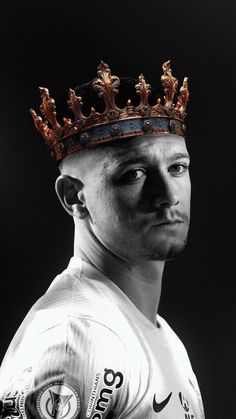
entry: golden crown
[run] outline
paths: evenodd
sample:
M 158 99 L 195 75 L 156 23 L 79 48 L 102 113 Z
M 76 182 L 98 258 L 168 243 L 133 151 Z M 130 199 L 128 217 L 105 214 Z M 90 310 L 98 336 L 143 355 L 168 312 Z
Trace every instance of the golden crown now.
M 172 75 L 169 60 L 162 65 L 163 73 L 161 80 L 164 91 L 164 101 L 158 98 L 155 105 L 151 106 L 148 102 L 148 97 L 151 91 L 151 86 L 145 80 L 143 74 L 139 76 L 135 89 L 140 98 L 139 106 L 133 106 L 130 99 L 127 100 L 127 106 L 121 109 L 117 107 L 115 99 L 120 83 L 119 77 L 112 75 L 109 66 L 103 62 L 98 66 L 97 77 L 91 83 L 93 89 L 105 103 L 105 112 L 99 113 L 92 106 L 89 116 L 85 116 L 82 111 L 83 104 L 81 96 L 76 96 L 75 90 L 69 89 L 68 107 L 74 113 L 74 122 L 69 118 L 63 118 L 63 125 L 59 124 L 57 120 L 55 100 L 50 97 L 49 90 L 43 87 L 39 87 L 42 101 L 40 109 L 43 119 L 32 109 L 30 109 L 36 129 L 40 132 L 46 143 L 50 148 L 53 156 L 58 162 L 67 155 L 86 147 L 89 147 L 119 139 L 148 134 L 169 133 L 185 136 L 184 118 L 189 95 L 187 78 L 185 77 L 175 105 L 173 101 L 179 81 Z

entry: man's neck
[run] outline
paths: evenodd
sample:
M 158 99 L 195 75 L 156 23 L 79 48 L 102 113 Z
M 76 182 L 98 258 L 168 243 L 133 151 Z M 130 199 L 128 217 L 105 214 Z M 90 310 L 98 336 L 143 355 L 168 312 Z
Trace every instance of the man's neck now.
M 158 309 L 161 293 L 162 278 L 164 266 L 164 262 L 154 261 L 131 262 L 124 260 L 104 247 L 90 231 L 86 230 L 82 232 L 75 229 L 74 252 L 74 256 L 77 256 L 85 260 L 94 266 L 117 285 L 135 305 L 142 313 L 142 314 L 156 326 L 156 316 Z

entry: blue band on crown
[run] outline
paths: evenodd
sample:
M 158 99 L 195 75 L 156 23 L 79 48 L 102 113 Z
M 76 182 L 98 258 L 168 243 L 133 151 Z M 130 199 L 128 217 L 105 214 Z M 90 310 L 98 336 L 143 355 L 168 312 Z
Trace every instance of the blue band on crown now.
M 165 133 L 169 133 L 184 136 L 185 134 L 185 126 L 181 121 L 174 119 L 170 119 L 163 117 L 152 117 L 148 118 L 135 118 L 128 120 L 123 120 L 113 121 L 113 123 L 96 126 L 83 132 L 82 130 L 77 134 L 63 139 L 61 143 L 62 152 L 66 154 L 73 152 L 77 149 L 88 147 L 118 139 L 133 137 L 139 135 Z

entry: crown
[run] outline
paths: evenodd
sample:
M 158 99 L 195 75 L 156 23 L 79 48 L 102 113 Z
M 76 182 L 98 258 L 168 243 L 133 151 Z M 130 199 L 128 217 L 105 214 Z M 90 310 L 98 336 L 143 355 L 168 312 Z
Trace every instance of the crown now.
M 151 106 L 148 101 L 151 90 L 151 85 L 146 82 L 144 77 L 141 73 L 135 86 L 136 93 L 140 98 L 138 106 L 133 106 L 131 100 L 127 97 L 127 105 L 123 108 L 119 108 L 116 104 L 115 98 L 119 91 L 120 81 L 119 77 L 112 75 L 109 66 L 102 61 L 98 67 L 97 76 L 91 83 L 92 88 L 105 103 L 105 109 L 101 114 L 92 107 L 88 116 L 84 115 L 82 111 L 83 105 L 82 98 L 76 95 L 75 91 L 70 88 L 68 106 L 74 115 L 74 119 L 63 117 L 63 124 L 59 124 L 57 118 L 55 100 L 50 97 L 49 90 L 43 86 L 39 88 L 42 101 L 40 107 L 42 118 L 32 109 L 30 109 L 36 129 L 40 132 L 51 151 L 53 157 L 58 162 L 67 155 L 86 147 L 90 147 L 120 139 L 133 137 L 138 135 L 168 133 L 185 136 L 185 128 L 184 119 L 186 115 L 186 108 L 189 96 L 188 87 L 188 80 L 185 76 L 175 104 L 173 101 L 179 80 L 172 76 L 169 60 L 162 65 L 163 73 L 161 80 L 164 91 L 164 99 L 157 98 L 155 105 Z

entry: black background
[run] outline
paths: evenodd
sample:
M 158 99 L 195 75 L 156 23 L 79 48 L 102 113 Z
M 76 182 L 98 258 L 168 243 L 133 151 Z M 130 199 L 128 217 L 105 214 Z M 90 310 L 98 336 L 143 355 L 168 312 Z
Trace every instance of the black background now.
M 189 243 L 183 258 L 167 264 L 160 311 L 185 343 L 200 384 L 207 418 L 221 419 L 235 416 L 235 344 L 234 249 L 235 235 L 233 231 L 235 215 L 234 205 L 235 117 L 234 77 L 235 69 L 235 8 L 230 1 L 201 0 L 195 1 L 183 0 L 175 1 L 165 0 L 125 1 L 115 2 L 87 0 L 83 2 L 72 0 L 66 2 L 22 0 L 14 3 L 5 1 L 0 7 L 0 48 L 1 54 L 0 77 L 0 189 L 1 231 L 1 300 L 0 309 L 1 323 L 0 356 L 2 357 L 14 333 L 32 304 L 44 292 L 55 275 L 64 269 L 72 253 L 73 223 L 60 206 L 54 191 L 54 182 L 58 173 L 40 136 L 36 133 L 28 110 L 31 106 L 38 110 L 39 102 L 38 86 L 46 86 L 57 101 L 66 101 L 68 88 L 87 81 L 96 76 L 96 67 L 102 59 L 110 65 L 113 74 L 135 77 L 142 72 L 152 84 L 160 84 L 161 64 L 171 57 L 173 73 L 181 81 L 186 74 L 189 78 L 191 98 L 188 107 L 188 148 L 191 154 L 192 200 L 192 219 Z

